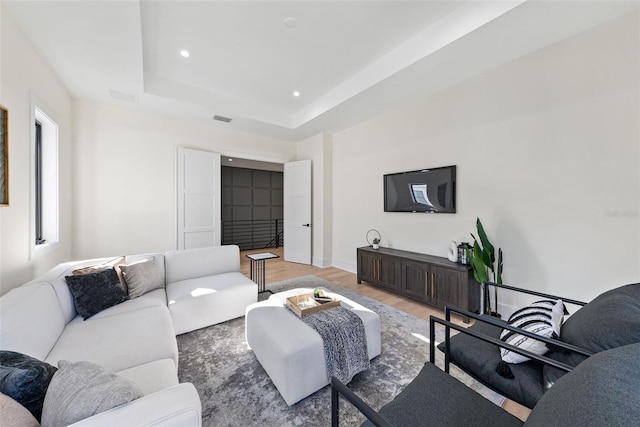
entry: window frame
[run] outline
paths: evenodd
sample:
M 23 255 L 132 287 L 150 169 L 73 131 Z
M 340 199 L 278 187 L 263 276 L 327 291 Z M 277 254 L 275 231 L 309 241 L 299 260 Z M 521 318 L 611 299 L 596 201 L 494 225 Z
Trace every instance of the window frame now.
M 46 243 L 46 239 L 43 239 L 42 222 L 42 194 L 43 190 L 42 185 L 42 165 L 43 161 L 42 156 L 42 123 L 36 119 L 35 122 L 35 144 L 34 153 L 35 159 L 34 174 L 35 196 L 34 194 L 35 216 L 35 244 L 40 245 Z
M 31 181 L 30 202 L 30 230 L 29 237 L 30 257 L 31 261 L 43 255 L 59 250 L 59 165 L 58 161 L 59 151 L 59 123 L 54 114 L 42 102 L 32 95 L 31 110 L 31 170 L 30 177 Z M 40 123 L 40 130 L 37 129 L 36 123 Z

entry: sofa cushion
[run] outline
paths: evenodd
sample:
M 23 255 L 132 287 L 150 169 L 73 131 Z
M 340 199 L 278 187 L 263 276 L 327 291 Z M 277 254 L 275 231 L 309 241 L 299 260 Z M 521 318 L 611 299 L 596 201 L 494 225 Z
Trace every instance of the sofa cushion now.
M 560 334 L 560 330 L 565 310 L 564 306 L 561 300 L 555 301 L 545 300 L 535 302 L 513 313 L 508 320 L 509 325 L 519 328 L 546 338 L 559 338 Z M 500 340 L 506 343 L 539 355 L 544 355 L 548 350 L 545 343 L 537 340 L 517 333 L 504 328 L 500 336 Z M 530 360 L 529 358 L 504 348 L 500 348 L 501 359 L 505 362 L 515 364 Z
M 31 283 L 11 290 L 0 298 L 0 349 L 14 351 L 26 354 L 41 360 L 45 359 L 65 327 L 65 319 L 55 291 L 48 283 Z
M 111 316 L 156 306 L 167 307 L 167 299 L 165 289 L 163 288 L 154 290 L 134 299 L 129 299 L 121 303 L 104 310 L 91 317 L 94 319 Z
M 138 386 L 132 382 L 106 370 L 102 367 L 93 363 L 84 361 L 77 362 L 59 361 L 59 371 L 54 375 L 45 398 L 42 416 L 42 427 L 64 427 L 99 413 L 127 403 L 141 397 L 142 393 Z
M 640 342 L 603 351 L 590 357 L 571 372 L 563 376 L 540 400 L 529 416 L 525 425 L 533 427 L 540 426 L 636 426 L 640 417 L 640 381 L 638 375 L 640 371 Z
M 123 370 L 115 372 L 119 376 L 132 381 L 138 385 L 145 396 L 160 391 L 178 384 L 178 379 L 176 367 L 174 360 L 167 358 L 154 361 Z
M 61 360 L 80 361 L 90 361 L 98 364 L 111 371 L 115 372 L 153 361 L 166 358 L 172 359 L 177 367 L 178 353 L 177 344 L 173 327 L 167 307 L 161 306 L 154 306 L 143 309 L 100 318 L 90 318 L 84 321 L 79 316 L 69 323 L 45 360 L 49 363 L 55 365 Z
M 120 267 L 128 289 L 129 298 L 133 299 L 153 290 L 157 289 L 164 288 L 164 266 L 160 264 L 157 259 L 152 257 L 148 259 L 127 265 L 121 265 Z
M 209 247 L 185 250 L 170 251 L 165 254 L 166 272 L 166 283 L 168 284 L 180 281 L 232 272 L 240 272 L 240 258 L 239 247 L 235 245 L 225 245 L 221 246 Z
M 59 264 L 32 282 L 47 282 L 53 287 L 58 298 L 59 304 L 62 310 L 65 324 L 74 319 L 78 314 L 75 309 L 74 300 L 65 277 L 73 274 L 73 271 L 81 268 L 99 265 L 111 261 L 115 257 L 103 258 L 68 262 Z M 144 254 L 126 255 L 126 263 L 130 264 L 150 258 L 154 258 L 164 268 L 164 255 L 156 253 Z M 41 357 L 46 357 L 46 354 Z
M 80 275 L 65 277 L 73 296 L 76 310 L 84 319 L 86 319 L 105 309 L 127 300 L 128 296 L 122 287 L 114 268 L 110 268 L 99 272 Z
M 26 408 L 10 397 L 0 393 L 0 418 L 7 426 L 24 427 L 38 427 L 40 425 L 36 419 Z
M 56 294 L 64 316 L 65 324 L 69 322 L 79 314 L 76 312 L 73 298 L 65 277 L 73 274 L 74 270 L 84 267 L 101 264 L 113 259 L 113 257 L 109 258 L 102 258 L 68 262 L 59 264 L 37 278 L 35 281 L 48 282 L 54 289 Z
M 243 316 L 247 306 L 256 302 L 258 293 L 257 285 L 240 272 L 229 272 L 171 283 L 167 285 L 167 299 L 176 334 L 180 334 Z
M 41 417 L 42 410 L 46 392 L 52 378 L 57 369 L 53 366 L 29 356 L 20 353 L 9 351 L 0 351 L 0 392 L 10 397 L 22 405 L 39 421 Z
M 542 365 L 534 361 L 529 361 L 514 365 L 510 365 L 514 378 L 506 378 L 497 373 L 496 368 L 501 360 L 499 347 L 475 338 L 463 333 L 459 333 L 452 336 L 450 342 L 451 354 L 451 361 L 481 382 L 514 401 L 531 408 L 537 403 L 544 391 L 542 384 Z M 498 339 L 500 335 L 502 328 L 482 322 L 477 322 L 468 329 Z M 444 342 L 437 347 L 444 352 Z
M 603 293 L 577 311 L 564 322 L 561 331 L 561 341 L 583 348 L 592 352 L 597 352 L 633 343 L 640 342 L 640 282 L 620 287 Z M 586 357 L 570 352 L 555 351 L 550 353 L 549 357 L 572 366 L 577 366 Z M 566 372 L 545 365 L 544 372 L 544 381 L 547 388 Z

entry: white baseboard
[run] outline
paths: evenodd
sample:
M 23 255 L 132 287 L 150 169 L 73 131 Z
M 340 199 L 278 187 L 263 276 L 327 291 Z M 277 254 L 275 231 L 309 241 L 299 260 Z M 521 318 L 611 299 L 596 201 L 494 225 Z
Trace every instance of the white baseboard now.
M 331 265 L 335 267 L 352 273 L 357 274 L 357 264 L 355 263 L 343 260 L 342 259 L 332 258 Z
M 322 268 L 328 267 L 332 265 L 330 259 L 318 257 L 313 256 L 315 257 L 312 257 L 312 265 Z
M 518 308 L 513 306 L 504 304 L 498 303 L 498 311 L 501 315 L 503 320 L 507 321 L 509 318 Z

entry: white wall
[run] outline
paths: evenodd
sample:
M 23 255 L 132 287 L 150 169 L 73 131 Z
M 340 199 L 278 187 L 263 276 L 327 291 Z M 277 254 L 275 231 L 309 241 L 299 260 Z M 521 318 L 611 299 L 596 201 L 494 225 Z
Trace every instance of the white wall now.
M 640 279 L 640 202 L 639 15 L 635 13 L 500 67 L 434 95 L 414 105 L 384 115 L 333 135 L 333 240 L 333 263 L 355 271 L 355 247 L 366 245 L 365 234 L 370 227 L 380 230 L 383 246 L 445 256 L 451 240 L 469 240 L 479 216 L 494 244 L 505 251 L 505 282 L 588 301 L 603 290 Z M 457 214 L 384 213 L 382 175 L 386 173 L 449 165 L 458 165 Z
M 70 95 L 55 74 L 28 42 L 8 13 L 2 10 L 0 36 L 1 75 L 0 80 L 1 96 L 0 101 L 9 111 L 9 187 L 10 206 L 0 208 L 0 294 L 46 271 L 57 263 L 70 257 L 71 251 L 71 189 L 72 103 Z M 32 260 L 29 253 L 30 243 L 30 174 L 32 115 L 31 96 L 36 96 L 54 116 L 59 126 L 59 218 L 59 245 L 57 251 Z
M 383 245 L 445 256 L 451 240 L 468 239 L 477 215 L 481 217 L 494 243 L 505 249 L 505 281 L 587 300 L 602 290 L 640 278 L 640 176 L 638 14 L 624 18 L 501 67 L 411 105 L 333 135 L 320 134 L 298 145 L 211 128 L 116 106 L 99 105 L 84 100 L 73 103 L 67 91 L 18 30 L 8 14 L 1 12 L 0 102 L 10 109 L 10 207 L 0 209 L 0 294 L 66 259 L 163 250 L 175 248 L 175 151 L 178 146 L 281 161 L 311 157 L 314 163 L 314 262 L 319 265 L 330 264 L 355 271 L 355 248 L 366 244 L 365 231 L 374 227 L 383 233 Z M 33 261 L 28 260 L 29 218 L 30 94 L 42 99 L 60 122 L 60 251 Z M 458 164 L 458 213 L 452 216 L 382 213 L 382 174 L 448 164 Z
M 283 162 L 296 158 L 296 146 L 292 143 L 226 131 L 171 118 L 108 105 L 102 105 L 80 100 L 74 107 L 75 138 L 74 185 L 74 258 L 84 258 L 146 252 L 160 252 L 176 248 L 176 148 L 181 147 L 210 151 L 242 157 L 242 153 L 253 159 L 279 159 Z

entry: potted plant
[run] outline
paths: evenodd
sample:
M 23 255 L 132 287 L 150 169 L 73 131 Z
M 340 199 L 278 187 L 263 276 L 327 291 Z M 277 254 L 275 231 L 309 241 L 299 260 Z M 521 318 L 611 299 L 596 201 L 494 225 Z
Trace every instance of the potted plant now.
M 380 239 L 376 237 L 376 238 L 373 239 L 372 243 L 373 249 L 379 249 Z
M 494 247 L 489 240 L 484 230 L 484 228 L 479 218 L 477 218 L 476 225 L 478 239 L 472 232 L 471 235 L 474 240 L 473 246 L 466 249 L 469 262 L 473 270 L 475 280 L 482 284 L 486 284 L 488 282 L 492 282 L 502 284 L 503 258 L 503 254 L 501 248 L 498 249 L 498 255 L 496 260 Z M 492 309 L 490 293 L 486 291 L 483 297 L 485 300 L 485 309 L 491 315 L 499 317 L 498 308 L 498 288 L 494 286 L 494 292 L 495 312 Z

